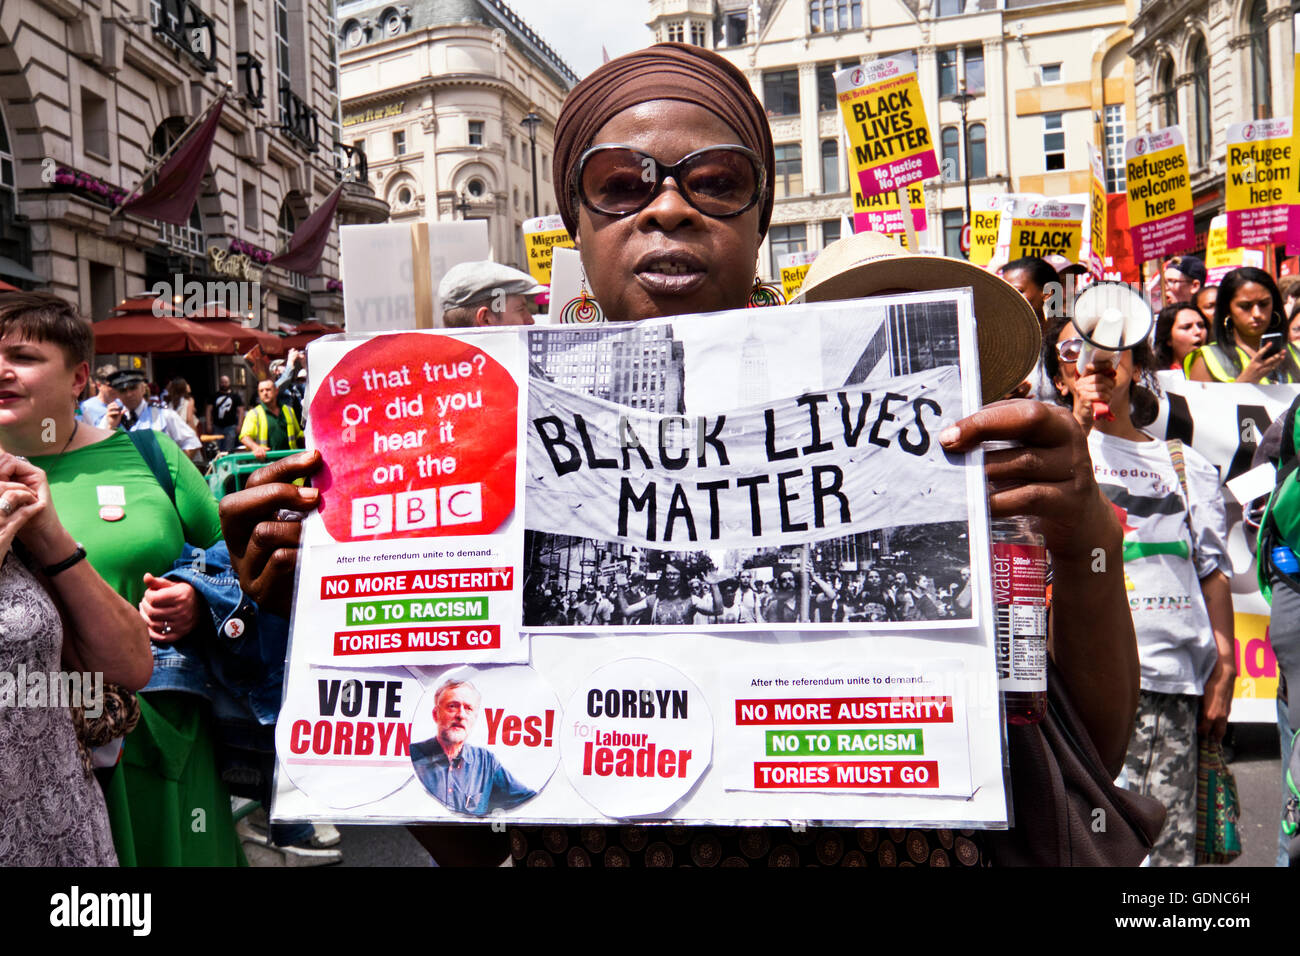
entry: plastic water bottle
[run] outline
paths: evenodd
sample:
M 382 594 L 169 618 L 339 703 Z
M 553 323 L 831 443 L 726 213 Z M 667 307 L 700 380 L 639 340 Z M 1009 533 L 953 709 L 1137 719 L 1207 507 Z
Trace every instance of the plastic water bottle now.
M 1284 545 L 1276 545 L 1271 552 L 1272 564 L 1276 569 L 1290 575 L 1300 572 L 1300 564 L 1295 553 L 1288 547 Z
M 1047 562 L 1045 542 L 1033 517 L 1018 516 L 992 520 L 990 524 L 992 548 L 996 651 L 998 674 L 1008 722 L 1019 725 L 1039 723 L 1047 711 L 1047 623 L 1046 580 Z

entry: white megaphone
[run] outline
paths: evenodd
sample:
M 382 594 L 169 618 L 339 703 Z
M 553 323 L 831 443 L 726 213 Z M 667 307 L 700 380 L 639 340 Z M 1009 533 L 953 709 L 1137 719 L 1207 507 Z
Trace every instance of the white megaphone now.
M 1085 342 L 1075 365 L 1081 376 L 1090 364 L 1111 363 L 1115 353 L 1135 348 L 1149 337 L 1154 321 L 1154 315 L 1144 298 L 1124 283 L 1102 281 L 1090 284 L 1077 295 L 1074 308 L 1073 325 Z M 1111 420 L 1112 415 L 1105 403 L 1094 403 L 1094 417 Z

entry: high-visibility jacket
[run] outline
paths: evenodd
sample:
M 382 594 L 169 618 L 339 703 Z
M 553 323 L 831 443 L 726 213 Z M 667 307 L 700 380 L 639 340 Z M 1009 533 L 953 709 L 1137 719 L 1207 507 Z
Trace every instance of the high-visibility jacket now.
M 1210 343 L 1199 348 L 1188 354 L 1184 360 L 1184 372 L 1189 378 L 1191 369 L 1197 357 L 1202 358 L 1208 371 L 1215 380 L 1221 382 L 1234 382 L 1240 373 L 1235 368 L 1226 350 L 1217 343 Z M 1258 383 L 1262 385 L 1288 383 L 1293 383 L 1296 378 L 1284 367 L 1276 370 L 1272 375 L 1261 378 Z M 1251 357 L 1239 346 L 1234 346 L 1241 369 L 1248 365 Z M 1300 355 L 1293 344 L 1287 343 L 1287 348 L 1293 362 L 1300 366 Z
M 268 445 L 269 425 L 265 406 L 260 403 L 248 411 L 239 435 L 240 439 L 251 436 L 258 444 Z M 280 413 L 284 420 L 290 449 L 302 448 L 304 432 L 292 408 L 281 404 Z

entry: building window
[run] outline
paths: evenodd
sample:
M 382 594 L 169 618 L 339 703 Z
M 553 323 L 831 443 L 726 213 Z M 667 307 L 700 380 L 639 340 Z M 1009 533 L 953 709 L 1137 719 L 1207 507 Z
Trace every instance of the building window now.
M 841 238 L 841 219 L 832 219 L 821 222 L 822 238 L 822 247 L 824 248 Z
M 288 7 L 287 0 L 273 0 L 272 18 L 273 36 L 273 45 L 278 102 L 280 103 L 280 124 L 292 125 L 292 118 L 289 114 L 289 102 L 284 93 L 291 88 L 291 64 Z
M 979 179 L 987 177 L 986 126 L 982 123 L 976 123 L 969 126 L 968 131 L 968 148 L 967 157 L 969 169 L 968 174 L 971 179 Z
M 1054 63 L 1050 64 L 1044 64 L 1040 66 L 1041 82 L 1045 84 L 1059 82 L 1061 78 L 1062 63 Z
M 724 38 L 726 46 L 730 47 L 744 45 L 747 41 L 747 12 L 730 12 L 725 15 L 724 28 Z
M 797 144 L 775 145 L 774 188 L 774 197 L 780 199 L 803 194 L 802 176 L 801 147 Z
M 818 111 L 822 112 L 836 110 L 838 106 L 834 76 L 836 69 L 836 64 L 832 62 L 819 64 L 816 73 L 818 97 Z
M 1250 61 L 1254 115 L 1256 119 L 1270 118 L 1272 114 L 1272 106 L 1270 74 L 1270 50 L 1265 15 L 1267 8 L 1266 0 L 1256 0 L 1251 9 L 1248 21 L 1250 33 Z
M 944 255 L 951 258 L 961 259 L 965 257 L 960 248 L 961 235 L 964 224 L 964 212 L 960 209 L 943 211 L 943 229 Z
M 957 127 L 953 126 L 943 127 L 941 134 L 941 167 L 944 181 L 957 181 L 961 179 L 960 144 L 960 135 Z M 947 174 L 951 171 L 951 176 Z
M 985 73 L 983 52 L 982 47 L 969 47 L 964 50 L 964 74 L 966 92 L 974 94 L 981 94 L 985 92 Z
M 549 182 L 551 179 L 551 171 L 552 165 L 551 160 L 548 154 L 544 153 L 543 152 L 541 170 L 543 180 Z
M 677 21 L 668 24 L 667 29 L 667 34 L 669 42 L 683 42 L 684 34 L 683 22 Z
M 466 190 L 469 196 L 477 199 L 482 197 L 485 192 L 485 185 L 481 179 L 473 178 L 467 183 Z
M 1126 168 L 1124 156 L 1125 134 L 1124 104 L 1119 104 L 1105 105 L 1104 120 L 1106 187 L 1108 193 L 1116 193 L 1126 191 Z
M 1193 93 L 1195 121 L 1195 164 L 1199 166 L 1204 165 L 1210 161 L 1212 137 L 1209 74 L 1209 60 L 1204 38 L 1197 37 L 1190 57 L 1193 76 Z
M 246 181 L 242 185 L 243 202 L 244 231 L 256 237 L 261 234 L 261 221 L 257 187 L 254 183 Z
M 516 211 L 520 210 L 520 196 L 519 191 L 516 187 L 513 191 L 513 204 Z
M 839 165 L 838 140 L 834 139 L 826 139 L 821 142 L 822 190 L 825 193 L 839 192 L 842 188 L 839 179 Z
M 484 135 L 484 121 L 468 121 L 468 144 L 471 146 L 482 146 Z
M 950 96 L 957 93 L 957 65 L 957 52 L 954 48 L 946 50 L 938 50 L 937 55 L 939 92 L 940 96 Z
M 109 154 L 108 113 L 106 100 L 89 90 L 83 89 L 81 95 L 81 119 L 84 150 L 106 160 L 110 159 Z
M 14 160 L 2 107 L 0 107 L 0 189 L 11 193 L 15 188 L 15 173 Z
M 830 33 L 859 28 L 862 26 L 861 0 L 810 0 L 809 7 L 811 33 Z
M 764 105 L 768 116 L 799 115 L 800 109 L 798 70 L 785 71 L 765 73 L 763 77 Z
M 1063 123 L 1063 113 L 1044 113 L 1044 137 L 1045 171 L 1065 170 L 1065 137 Z
M 517 139 L 513 133 L 508 135 L 509 156 L 512 163 L 518 163 Z
M 406 154 L 406 135 L 404 130 L 397 130 L 392 133 L 393 149 L 393 155 L 398 157 Z
M 785 255 L 796 252 L 803 252 L 807 250 L 806 226 L 802 224 L 782 226 L 772 226 L 769 231 L 769 235 L 771 254 L 771 270 L 769 274 L 774 277 L 779 277 L 780 273 L 779 260 Z
M 1172 61 L 1169 57 L 1164 57 L 1157 71 L 1157 93 L 1155 98 L 1161 108 L 1158 112 L 1162 119 L 1161 126 L 1166 127 L 1178 125 L 1178 107 L 1176 90 L 1174 80 L 1174 69 Z
M 940 17 L 960 16 L 964 11 L 965 0 L 937 0 L 935 6 L 935 16 Z
M 691 35 L 691 43 L 702 47 L 706 45 L 706 34 L 704 25 L 697 23 L 692 23 L 690 31 Z

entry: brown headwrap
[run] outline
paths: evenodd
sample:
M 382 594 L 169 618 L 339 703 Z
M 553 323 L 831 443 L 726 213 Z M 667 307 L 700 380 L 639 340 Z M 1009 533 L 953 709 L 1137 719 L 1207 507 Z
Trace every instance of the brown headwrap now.
M 760 236 L 767 231 L 773 208 L 772 184 L 774 153 L 769 122 L 742 71 L 718 54 L 697 46 L 680 43 L 663 43 L 610 60 L 581 81 L 567 96 L 556 126 L 553 177 L 561 216 L 571 235 L 577 235 L 578 203 L 570 188 L 570 176 L 582 153 L 591 146 L 595 133 L 620 112 L 641 103 L 654 100 L 677 100 L 696 104 L 715 114 L 737 132 L 740 144 L 756 152 L 764 164 L 768 184 L 760 201 Z

